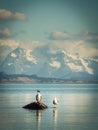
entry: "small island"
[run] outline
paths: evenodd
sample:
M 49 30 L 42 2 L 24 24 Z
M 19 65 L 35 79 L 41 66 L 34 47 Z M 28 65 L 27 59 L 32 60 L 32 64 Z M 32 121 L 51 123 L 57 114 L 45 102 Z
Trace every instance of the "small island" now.
M 39 89 L 38 91 L 37 89 L 36 102 L 31 102 L 33 103 L 28 104 L 22 108 L 24 108 L 34 110 L 42 110 L 47 108 L 47 106 L 43 103 L 40 101 L 42 100 L 42 96 Z
M 23 107 L 23 108 L 33 110 L 42 110 L 48 108 L 44 103 L 38 102 L 33 102 L 24 106 Z

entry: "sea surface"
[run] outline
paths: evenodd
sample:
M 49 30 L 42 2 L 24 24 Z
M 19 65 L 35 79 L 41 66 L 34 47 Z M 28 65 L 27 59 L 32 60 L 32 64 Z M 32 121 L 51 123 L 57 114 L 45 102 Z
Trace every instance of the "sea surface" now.
M 0 130 L 98 130 L 98 84 L 0 84 Z M 44 110 L 29 110 L 22 108 L 24 106 L 34 101 L 35 101 L 36 91 L 38 88 L 41 92 L 42 96 L 42 102 L 46 104 L 48 108 Z M 52 102 L 54 97 L 58 97 L 59 103 L 57 107 L 54 106 Z

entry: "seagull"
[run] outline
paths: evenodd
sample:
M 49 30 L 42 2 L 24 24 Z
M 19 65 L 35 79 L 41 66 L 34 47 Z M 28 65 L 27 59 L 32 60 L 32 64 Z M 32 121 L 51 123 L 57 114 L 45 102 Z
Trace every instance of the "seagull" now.
M 59 103 L 56 97 L 53 99 L 53 104 L 55 105 L 59 105 L 57 104 Z
M 40 103 L 42 99 L 42 95 L 40 94 L 40 90 L 37 90 L 36 100 L 39 104 Z

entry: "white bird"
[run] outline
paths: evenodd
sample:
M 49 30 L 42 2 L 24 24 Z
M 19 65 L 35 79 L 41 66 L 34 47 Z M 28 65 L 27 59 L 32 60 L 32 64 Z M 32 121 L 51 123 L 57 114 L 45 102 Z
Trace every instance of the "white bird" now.
M 53 104 L 55 105 L 59 105 L 57 104 L 59 103 L 56 97 L 53 99 Z
M 39 90 L 37 90 L 36 100 L 37 102 L 41 102 L 42 98 L 42 95 L 41 95 Z

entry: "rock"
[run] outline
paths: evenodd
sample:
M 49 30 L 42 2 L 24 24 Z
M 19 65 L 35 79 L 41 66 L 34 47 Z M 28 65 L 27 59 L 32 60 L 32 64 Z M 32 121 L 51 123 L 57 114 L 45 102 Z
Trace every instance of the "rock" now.
M 34 110 L 42 110 L 47 108 L 47 106 L 43 103 L 35 102 L 31 102 L 33 103 L 28 104 L 25 106 L 22 107 L 24 108 Z

